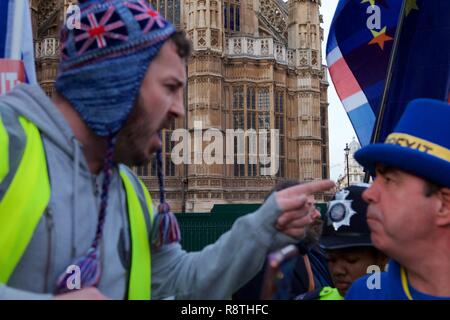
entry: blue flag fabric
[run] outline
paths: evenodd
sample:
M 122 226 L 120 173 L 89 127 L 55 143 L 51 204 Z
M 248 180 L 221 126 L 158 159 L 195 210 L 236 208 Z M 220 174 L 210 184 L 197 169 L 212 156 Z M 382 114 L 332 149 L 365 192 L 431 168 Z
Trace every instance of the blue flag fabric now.
M 37 83 L 36 77 L 33 42 L 33 37 L 30 12 L 28 0 L 0 0 L 0 94 L 4 93 L 12 89 L 18 82 L 23 81 L 30 83 Z M 13 57 L 12 51 L 12 44 L 13 40 L 19 40 L 20 50 L 18 57 Z M 14 20 L 18 18 L 21 30 L 14 30 Z M 19 10 L 18 4 L 24 3 L 23 10 Z
M 0 59 L 2 59 L 6 57 L 6 44 L 7 32 L 7 28 L 9 9 L 9 1 L 0 0 Z
M 340 0 L 337 7 L 330 29 L 327 45 L 327 61 L 332 81 L 348 115 L 362 146 L 369 145 L 372 135 L 379 109 L 386 79 L 388 66 L 401 8 L 401 1 L 397 0 Z
M 383 118 L 380 133 L 376 141 L 383 141 L 392 131 L 402 115 L 405 108 L 410 101 L 419 98 L 430 98 L 449 102 L 450 82 L 450 0 L 407 0 L 404 21 L 400 36 L 398 50 L 394 65 L 391 84 Z

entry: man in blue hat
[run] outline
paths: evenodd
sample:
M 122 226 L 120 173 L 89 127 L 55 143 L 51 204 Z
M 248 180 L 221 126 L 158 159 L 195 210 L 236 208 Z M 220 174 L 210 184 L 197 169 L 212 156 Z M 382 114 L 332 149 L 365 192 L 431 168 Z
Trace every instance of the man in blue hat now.
M 367 221 L 371 230 L 371 238 L 376 247 L 391 257 L 387 272 L 381 275 L 380 287 L 369 289 L 366 283 L 367 278 L 362 278 L 355 282 L 346 295 L 346 299 L 450 299 L 450 128 L 449 124 L 450 114 L 450 107 L 447 103 L 428 99 L 418 99 L 410 103 L 394 131 L 389 135 L 384 143 L 370 145 L 361 149 L 355 154 L 355 158 L 376 177 L 371 187 L 363 193 L 363 197 L 368 203 Z
M 214 299 L 227 298 L 260 269 L 268 249 L 294 243 L 304 236 L 304 227 L 311 222 L 305 207 L 307 195 L 331 188 L 332 181 L 315 182 L 274 193 L 258 211 L 242 218 L 214 244 L 199 252 L 185 253 L 179 243 L 179 230 L 174 216 L 165 200 L 161 156 L 158 151 L 158 175 L 160 186 L 160 204 L 156 213 L 147 189 L 128 167 L 147 163 L 152 153 L 162 147 L 159 132 L 177 118 L 184 116 L 183 89 L 186 83 L 186 60 L 191 52 L 188 40 L 143 0 L 80 0 L 80 29 L 63 28 L 61 35 L 61 58 L 54 97 L 51 101 L 38 86 L 21 85 L 0 100 L 0 299 L 142 299 L 174 297 L 180 299 Z

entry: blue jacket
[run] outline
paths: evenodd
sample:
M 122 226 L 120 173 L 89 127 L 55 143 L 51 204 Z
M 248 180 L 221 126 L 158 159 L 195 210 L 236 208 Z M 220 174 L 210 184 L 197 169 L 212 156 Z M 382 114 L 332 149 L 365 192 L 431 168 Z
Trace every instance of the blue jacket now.
M 389 263 L 388 272 L 381 272 L 380 289 L 369 289 L 367 285 L 367 279 L 372 275 L 365 276 L 360 278 L 354 282 L 348 291 L 345 297 L 346 300 L 408 300 L 407 294 L 403 288 L 400 271 L 400 265 L 392 259 Z M 412 297 L 415 300 L 450 300 L 450 297 L 437 297 L 428 295 L 415 290 L 412 286 L 408 284 L 408 287 Z

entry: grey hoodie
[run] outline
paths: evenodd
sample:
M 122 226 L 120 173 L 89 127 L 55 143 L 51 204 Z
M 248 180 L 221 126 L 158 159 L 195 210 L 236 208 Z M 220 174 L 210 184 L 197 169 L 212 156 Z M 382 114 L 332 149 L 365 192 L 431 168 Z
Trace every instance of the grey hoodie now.
M 11 93 L 0 98 L 0 115 L 7 130 L 11 129 L 8 120 L 21 115 L 30 120 L 40 129 L 46 154 L 51 188 L 51 196 L 48 207 L 39 223 L 25 252 L 7 284 L 0 284 L 0 299 L 50 299 L 57 279 L 75 259 L 86 253 L 95 235 L 99 209 L 102 174 L 96 176 L 90 172 L 80 144 L 60 112 L 38 86 L 20 85 Z M 187 253 L 177 244 L 166 245 L 160 250 L 152 249 L 152 299 L 173 297 L 180 299 L 225 299 L 255 275 L 262 268 L 268 249 L 275 249 L 299 241 L 277 232 L 273 225 L 281 211 L 273 194 L 258 211 L 237 220 L 230 231 L 221 236 L 218 241 L 199 252 Z M 101 246 L 101 255 L 103 271 L 98 289 L 106 296 L 115 299 L 125 299 L 127 294 L 128 272 L 130 265 L 130 238 L 128 227 L 125 192 L 116 167 L 111 181 L 107 214 Z M 0 185 L 0 202 L 7 187 L 4 180 Z M 18 157 L 12 144 L 10 158 Z M 31 195 L 23 194 L 24 200 Z

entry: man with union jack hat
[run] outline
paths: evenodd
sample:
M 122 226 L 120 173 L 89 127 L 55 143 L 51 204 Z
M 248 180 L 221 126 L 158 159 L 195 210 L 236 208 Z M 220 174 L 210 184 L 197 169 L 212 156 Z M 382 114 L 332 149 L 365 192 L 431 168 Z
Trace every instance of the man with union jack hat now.
M 263 264 L 266 252 L 298 241 L 304 234 L 304 226 L 311 222 L 305 207 L 306 195 L 333 187 L 332 181 L 324 181 L 298 186 L 273 194 L 259 210 L 242 218 L 214 244 L 199 252 L 185 253 L 178 242 L 180 237 L 177 222 L 165 200 L 161 156 L 157 153 L 160 196 L 158 209 L 154 211 L 152 200 L 145 186 L 127 166 L 146 165 L 153 153 L 161 148 L 160 130 L 168 127 L 172 120 L 184 116 L 183 92 L 186 82 L 186 61 L 191 51 L 189 41 L 143 0 L 80 1 L 80 29 L 63 28 L 61 34 L 61 58 L 53 100 L 48 99 L 40 87 L 23 85 L 0 99 L 0 248 L 0 299 L 100 299 L 201 298 L 218 299 L 227 297 L 255 274 Z

